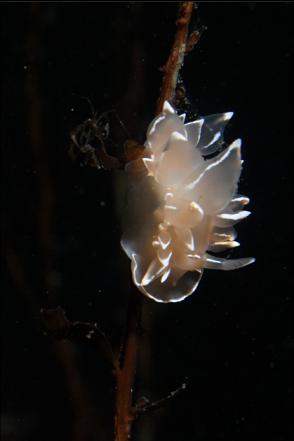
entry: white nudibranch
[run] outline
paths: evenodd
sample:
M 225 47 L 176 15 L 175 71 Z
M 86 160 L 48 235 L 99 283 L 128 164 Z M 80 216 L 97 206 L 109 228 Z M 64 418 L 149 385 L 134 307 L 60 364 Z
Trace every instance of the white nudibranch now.
M 209 252 L 215 253 L 239 246 L 233 225 L 251 214 L 242 208 L 250 202 L 248 198 L 237 194 L 238 183 L 241 172 L 241 140 L 237 140 L 224 149 L 223 144 L 223 133 L 225 126 L 233 114 L 229 113 L 211 115 L 185 124 L 185 115 L 179 115 L 166 100 L 162 113 L 153 120 L 148 128 L 143 157 L 128 164 L 126 169 L 133 176 L 132 170 L 137 170 L 134 181 L 129 193 L 128 216 L 121 243 L 124 250 L 131 260 L 133 281 L 140 291 L 149 297 L 159 302 L 179 302 L 194 292 L 198 285 L 204 269 L 234 270 L 254 262 L 254 258 L 229 259 L 217 257 Z

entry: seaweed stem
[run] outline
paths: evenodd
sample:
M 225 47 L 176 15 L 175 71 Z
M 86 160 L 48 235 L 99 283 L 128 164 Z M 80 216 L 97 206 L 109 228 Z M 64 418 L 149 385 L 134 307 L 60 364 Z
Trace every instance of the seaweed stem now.
M 163 73 L 163 80 L 159 98 L 157 104 L 156 114 L 159 114 L 162 110 L 165 99 L 172 102 L 174 97 L 178 79 L 178 75 L 183 63 L 186 51 L 189 27 L 195 2 L 189 1 L 187 2 L 181 2 L 180 4 L 178 16 L 176 23 L 177 29 L 173 45 L 167 60 L 162 69 Z
M 115 441 L 125 441 L 129 440 L 131 435 L 132 425 L 139 412 L 137 407 L 133 405 L 133 388 L 135 379 L 140 333 L 140 324 L 142 312 L 142 299 L 135 290 L 131 290 L 126 331 L 125 342 L 123 350 L 123 359 L 121 364 L 119 364 L 115 370 L 116 382 L 116 404 L 115 427 Z M 194 2 L 180 2 L 178 17 L 176 22 L 177 30 L 175 36 L 174 42 L 167 61 L 163 69 L 163 81 L 159 99 L 158 99 L 156 115 L 161 112 L 165 100 L 172 101 L 174 96 L 180 69 L 183 63 L 184 56 L 187 51 L 186 47 L 188 35 L 188 30 L 194 6 Z
M 137 357 L 140 334 L 140 328 L 142 309 L 142 297 L 133 289 L 130 296 L 128 315 L 122 362 L 117 367 L 115 372 L 116 376 L 117 384 L 116 411 L 115 422 L 115 441 L 125 441 L 129 439 L 133 422 L 136 416 L 136 412 L 134 412 L 133 399 L 133 389 L 136 371 Z

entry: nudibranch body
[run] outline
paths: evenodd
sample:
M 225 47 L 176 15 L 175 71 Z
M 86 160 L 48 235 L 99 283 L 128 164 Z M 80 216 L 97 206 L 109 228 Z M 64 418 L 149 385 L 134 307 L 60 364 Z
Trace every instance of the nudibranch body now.
M 214 269 L 230 270 L 242 267 L 253 262 L 254 258 L 226 259 L 211 254 L 239 246 L 233 225 L 248 216 L 250 212 L 242 209 L 249 202 L 248 198 L 237 194 L 237 188 L 241 170 L 241 142 L 239 138 L 223 150 L 223 130 L 233 113 L 216 114 L 185 124 L 185 115 L 178 115 L 169 103 L 165 102 L 162 113 L 153 120 L 148 128 L 143 157 L 129 164 L 126 170 L 141 169 L 130 191 L 128 206 L 129 214 L 121 244 L 131 261 L 133 281 L 140 291 L 149 297 L 159 302 L 178 302 L 193 293 L 197 287 L 205 268 Z

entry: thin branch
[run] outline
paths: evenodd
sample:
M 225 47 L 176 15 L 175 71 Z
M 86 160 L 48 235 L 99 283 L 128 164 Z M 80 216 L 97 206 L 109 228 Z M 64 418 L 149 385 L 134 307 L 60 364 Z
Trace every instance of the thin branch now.
M 128 441 L 131 431 L 132 423 L 135 417 L 133 410 L 133 388 L 136 372 L 137 356 L 140 334 L 140 326 L 142 310 L 142 300 L 141 295 L 134 290 L 132 290 L 129 306 L 124 349 L 123 354 L 123 359 L 120 367 L 116 370 L 117 388 L 116 408 L 115 427 L 115 441 Z
M 188 1 L 190 2 L 182 2 L 180 5 L 178 17 L 177 22 L 176 20 L 177 30 L 175 36 L 174 43 L 166 63 L 162 69 L 164 74 L 163 77 L 163 81 L 159 99 L 157 105 L 157 114 L 161 112 L 163 107 L 164 101 L 167 100 L 172 102 L 175 94 L 179 72 L 183 64 L 185 54 L 187 50 L 187 42 L 189 25 L 194 7 L 194 2 Z
M 142 299 L 136 292 L 132 292 L 129 307 L 124 350 L 124 356 L 122 364 L 116 371 L 117 385 L 115 428 L 115 441 L 125 441 L 129 440 L 131 434 L 132 424 L 138 414 L 138 410 L 137 406 L 133 406 L 133 387 L 135 378 L 138 347 L 140 335 L 140 322 L 142 310 Z M 163 69 L 164 74 L 162 88 L 158 102 L 157 113 L 160 113 L 165 100 L 172 100 L 176 88 L 179 71 L 182 65 L 184 56 L 187 50 L 186 45 L 188 34 L 188 29 L 192 14 L 193 8 L 193 2 L 184 2 L 180 4 L 178 18 L 176 23 L 177 29 L 174 43 L 167 61 Z M 178 391 L 183 389 L 183 385 L 179 390 L 173 392 L 166 398 L 156 403 L 150 403 L 149 408 L 153 409 L 162 406 L 166 401 L 174 396 Z M 144 406 L 147 412 L 148 406 Z M 140 412 L 144 412 L 143 407 Z

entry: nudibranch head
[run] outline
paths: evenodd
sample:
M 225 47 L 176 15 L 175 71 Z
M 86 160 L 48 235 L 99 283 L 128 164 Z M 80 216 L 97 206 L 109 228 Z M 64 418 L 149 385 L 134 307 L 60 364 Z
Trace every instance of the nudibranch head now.
M 233 225 L 251 213 L 243 209 L 249 202 L 249 198 L 236 194 L 241 171 L 241 140 L 237 140 L 227 147 L 223 147 L 223 134 L 225 126 L 232 116 L 232 112 L 207 116 L 185 124 L 185 115 L 179 115 L 166 100 L 162 113 L 153 120 L 148 128 L 143 157 L 128 165 L 127 170 L 142 168 L 143 172 L 137 177 L 130 191 L 128 206 L 129 214 L 121 244 L 131 261 L 133 281 L 140 291 L 149 297 L 159 302 L 179 302 L 194 292 L 198 285 L 205 268 L 214 269 L 231 270 L 245 266 L 253 262 L 253 258 L 229 259 L 217 257 L 209 252 L 215 253 L 239 246 Z

